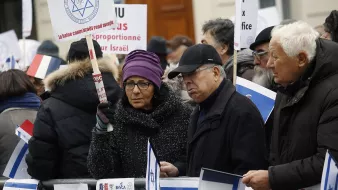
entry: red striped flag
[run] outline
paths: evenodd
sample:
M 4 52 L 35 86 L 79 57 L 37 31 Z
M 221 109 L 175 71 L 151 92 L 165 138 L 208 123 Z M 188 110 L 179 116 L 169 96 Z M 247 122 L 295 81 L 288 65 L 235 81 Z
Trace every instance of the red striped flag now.
M 58 69 L 59 69 L 61 63 L 61 59 L 49 56 L 37 54 L 34 58 L 32 63 L 27 72 L 27 75 L 37 78 L 43 79 L 49 74 Z

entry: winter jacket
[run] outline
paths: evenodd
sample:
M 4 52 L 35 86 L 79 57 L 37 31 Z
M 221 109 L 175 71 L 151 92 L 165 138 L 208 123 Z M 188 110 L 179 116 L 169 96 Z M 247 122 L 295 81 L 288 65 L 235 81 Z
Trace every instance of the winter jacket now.
M 314 185 L 320 183 L 325 156 L 327 149 L 329 149 L 334 157 L 338 158 L 338 73 L 338 44 L 327 40 L 318 39 L 317 42 L 316 56 L 300 80 L 278 92 L 275 104 L 274 119 L 270 158 L 271 166 L 269 169 L 269 175 L 270 185 L 273 190 L 284 189 L 298 189 Z
M 29 153 L 26 158 L 28 166 L 28 173 L 35 178 L 41 180 L 60 178 L 86 178 L 91 177 L 88 171 L 86 162 L 91 138 L 91 132 L 96 123 L 96 112 L 99 101 L 92 75 L 92 67 L 89 60 L 84 60 L 86 61 L 71 63 L 67 68 L 56 71 L 48 76 L 44 81 L 47 88 L 51 93 L 49 98 L 44 101 L 38 112 L 34 127 L 33 136 L 29 142 Z M 101 72 L 108 100 L 115 103 L 120 97 L 121 90 L 114 78 L 112 63 L 103 59 L 99 61 L 99 68 Z
M 241 175 L 245 174 L 248 170 L 262 169 L 266 169 L 268 164 L 265 145 L 264 124 L 263 120 L 258 110 L 252 102 L 246 97 L 236 92 L 235 88 L 229 80 L 225 79 L 221 84 L 216 91 L 211 94 L 207 99 L 196 107 L 192 114 L 188 134 L 188 169 L 187 174 L 191 177 L 198 177 L 202 167 Z
M 20 108 L 11 108 L 7 109 L 0 114 L 0 176 L 2 176 L 4 170 L 5 170 L 7 163 L 9 160 L 12 154 L 20 139 L 15 133 L 16 126 L 20 126 L 25 120 L 29 120 L 30 122 L 34 123 L 36 116 L 38 108 L 38 106 L 36 109 Z
M 185 175 L 186 166 L 185 163 L 186 157 L 187 133 L 191 109 L 182 103 L 180 99 L 176 97 L 171 90 L 160 105 L 155 108 L 152 112 L 146 113 L 135 109 L 125 103 L 119 102 L 117 108 L 113 123 L 114 129 L 111 133 L 97 134 L 93 133 L 93 137 L 88 158 L 88 168 L 93 177 L 98 179 L 105 178 L 117 177 L 121 178 L 130 177 L 134 178 L 145 177 L 147 165 L 147 146 L 148 138 L 150 138 L 157 157 L 158 161 L 165 161 L 174 164 L 179 170 L 179 175 Z M 169 88 L 163 84 L 161 88 Z
M 252 51 L 248 49 L 244 49 L 246 50 L 239 51 L 237 55 L 237 76 L 241 77 L 248 80 L 252 81 L 252 79 L 254 75 L 254 59 L 251 52 L 253 52 Z M 233 81 L 233 70 L 234 58 L 232 55 L 227 61 L 224 66 L 224 68 L 226 75 L 227 79 Z

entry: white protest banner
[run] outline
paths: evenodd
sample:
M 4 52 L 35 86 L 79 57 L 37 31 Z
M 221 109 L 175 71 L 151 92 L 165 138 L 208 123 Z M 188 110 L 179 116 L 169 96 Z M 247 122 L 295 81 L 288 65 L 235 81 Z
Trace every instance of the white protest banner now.
M 24 40 L 20 39 L 19 42 L 20 49 L 21 51 L 21 55 L 27 54 L 25 55 L 27 56 L 22 56 L 19 62 L 19 65 L 24 65 L 24 63 L 27 63 L 26 66 L 29 66 L 33 60 L 37 52 L 38 47 L 42 44 L 41 43 L 35 40 L 27 39 Z
M 22 36 L 25 37 L 29 37 L 31 35 L 32 25 L 32 13 L 33 15 L 32 6 L 32 0 L 22 0 Z
M 114 28 L 115 17 L 114 8 L 114 3 L 110 0 L 57 0 L 48 0 L 48 5 L 52 24 L 54 33 L 55 39 L 59 41 L 65 41 L 73 39 L 78 39 L 86 36 L 86 35 L 98 33 Z
M 120 4 L 115 6 L 115 10 L 117 18 L 117 28 L 115 28 L 105 32 L 96 34 L 93 35 L 93 39 L 98 41 L 101 46 L 102 51 L 106 53 L 127 54 L 135 49 L 139 49 L 146 50 L 147 42 L 147 5 L 127 4 Z
M 135 189 L 134 184 L 134 178 L 118 178 L 114 179 L 106 179 L 98 180 L 96 185 L 96 189 L 98 190 L 115 189 L 124 189 L 133 190 Z
M 54 186 L 54 190 L 88 190 L 88 185 L 86 184 L 55 184 Z
M 34 179 L 10 179 L 6 181 L 4 185 L 3 190 L 24 190 L 22 189 L 29 190 L 37 190 L 38 188 L 39 181 Z
M 11 30 L 0 34 L 0 63 L 4 63 L 8 57 L 13 56 L 17 59 L 19 59 L 21 58 L 21 54 L 17 36 L 14 30 Z
M 274 6 L 275 7 L 270 7 L 261 9 L 258 11 L 257 26 L 256 31 L 256 35 L 257 35 L 264 29 L 271 26 L 279 25 L 281 21 L 280 15 L 276 7 Z
M 236 0 L 236 10 L 235 27 L 235 31 L 234 46 L 235 50 L 239 50 L 242 48 L 247 48 L 254 42 L 256 34 L 257 23 L 258 11 L 258 0 Z

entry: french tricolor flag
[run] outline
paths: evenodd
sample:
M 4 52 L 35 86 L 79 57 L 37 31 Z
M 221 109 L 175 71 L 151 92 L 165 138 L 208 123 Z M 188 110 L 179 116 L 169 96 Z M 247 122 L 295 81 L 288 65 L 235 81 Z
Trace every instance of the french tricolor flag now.
M 15 132 L 17 136 L 18 136 L 27 143 L 28 143 L 29 139 L 31 138 L 33 134 L 33 130 L 34 126 L 29 120 L 25 120 L 27 121 L 24 121 L 22 125 L 19 128 L 18 126 Z
M 62 60 L 58 58 L 44 55 L 38 54 L 34 57 L 34 58 L 27 72 L 27 75 L 31 76 L 36 78 L 43 79 L 49 74 L 58 69 L 59 69 L 60 65 Z

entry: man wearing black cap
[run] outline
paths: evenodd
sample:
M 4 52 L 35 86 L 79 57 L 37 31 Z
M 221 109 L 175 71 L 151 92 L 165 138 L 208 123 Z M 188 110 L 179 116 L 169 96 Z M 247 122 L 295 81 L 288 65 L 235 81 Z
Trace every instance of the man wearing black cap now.
M 190 47 L 185 51 L 179 63 L 178 67 L 168 74 L 168 78 L 171 79 L 181 74 L 188 91 L 189 95 L 195 102 L 199 104 L 195 109 L 191 117 L 188 133 L 188 166 L 187 175 L 193 177 L 199 176 L 202 167 L 208 168 L 241 175 L 253 168 L 267 168 L 267 161 L 264 138 L 263 120 L 258 110 L 252 102 L 247 98 L 237 93 L 235 88 L 229 80 L 225 79 L 225 73 L 222 67 L 222 61 L 218 53 L 212 46 L 204 44 L 199 44 Z
M 258 84 L 267 88 L 275 91 L 275 86 L 273 80 L 273 74 L 271 70 L 267 68 L 267 63 L 269 59 L 269 50 L 268 50 L 271 37 L 271 32 L 274 27 L 275 26 L 271 26 L 271 27 L 266 28 L 260 32 L 256 38 L 255 42 L 250 45 L 250 49 L 254 51 L 252 53 L 254 57 L 255 68 L 254 69 L 255 73 L 253 77 L 252 81 Z

